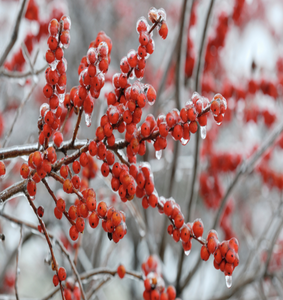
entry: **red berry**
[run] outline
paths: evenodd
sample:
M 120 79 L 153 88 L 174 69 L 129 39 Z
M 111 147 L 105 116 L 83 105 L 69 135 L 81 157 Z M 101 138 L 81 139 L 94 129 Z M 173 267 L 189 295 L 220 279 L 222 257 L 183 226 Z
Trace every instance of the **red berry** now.
M 207 261 L 209 258 L 210 254 L 206 246 L 204 244 L 201 248 L 201 254 L 200 252 L 201 258 L 202 260 Z
M 204 228 L 203 227 L 203 223 L 201 219 L 196 219 L 198 220 L 195 220 L 192 228 L 193 230 L 193 232 L 196 237 L 196 238 L 201 237 L 202 237 L 203 232 Z
M 118 275 L 121 279 L 124 278 L 125 274 L 126 274 L 126 270 L 124 266 L 123 265 L 119 265 L 117 269 L 117 273 Z
M 64 281 L 66 278 L 66 272 L 65 268 L 61 267 L 60 267 L 58 271 L 58 277 L 60 281 Z

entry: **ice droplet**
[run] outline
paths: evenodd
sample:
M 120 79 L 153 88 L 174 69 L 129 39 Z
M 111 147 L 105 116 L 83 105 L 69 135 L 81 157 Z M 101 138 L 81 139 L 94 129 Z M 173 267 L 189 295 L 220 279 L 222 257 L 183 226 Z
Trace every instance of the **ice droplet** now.
M 56 69 L 58 62 L 56 59 L 51 63 L 49 64 L 51 68 L 52 72 L 53 71 Z
M 180 139 L 182 140 L 180 140 L 182 145 L 184 146 L 190 141 L 183 138 Z
M 18 266 L 17 271 L 18 276 L 20 273 L 20 268 Z
M 93 116 L 89 114 L 85 114 L 85 122 L 87 127 L 90 127 L 91 125 L 92 117 Z
M 191 251 L 192 250 L 187 250 L 186 252 L 185 250 L 185 255 L 188 256 L 189 256 L 189 255 Z
M 162 150 L 158 150 L 160 151 L 156 151 L 155 154 L 156 157 L 159 161 L 161 159 L 162 155 Z
M 232 276 L 230 276 L 226 275 L 225 278 L 227 288 L 231 288 L 232 284 Z
M 202 126 L 201 129 L 201 138 L 204 139 L 206 138 L 206 132 L 207 134 L 206 126 Z
M 65 97 L 65 93 L 61 93 L 63 94 L 58 94 L 59 102 L 61 104 L 65 103 L 64 102 Z
M 37 75 L 34 74 L 32 78 L 33 78 L 34 83 L 38 83 L 39 80 Z

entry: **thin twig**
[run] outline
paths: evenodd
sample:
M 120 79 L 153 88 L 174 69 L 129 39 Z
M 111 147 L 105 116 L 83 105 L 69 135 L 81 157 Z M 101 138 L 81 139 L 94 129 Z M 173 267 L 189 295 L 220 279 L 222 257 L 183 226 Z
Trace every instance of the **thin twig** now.
M 23 0 L 18 14 L 17 17 L 14 29 L 12 34 L 11 39 L 4 52 L 0 60 L 0 67 L 3 65 L 7 57 L 14 45 L 18 37 L 18 34 L 21 21 L 26 4 L 27 0 Z
M 35 88 L 37 84 L 35 83 L 34 83 L 30 91 L 26 97 L 19 106 L 17 110 L 12 124 L 10 128 L 10 129 L 6 135 L 3 145 L 3 148 L 7 145 L 9 138 L 12 133 L 17 120 L 20 115 L 23 108 L 28 101 Z
M 214 0 L 211 0 L 209 6 L 205 21 L 205 25 L 202 34 L 201 42 L 198 55 L 198 61 L 196 71 L 195 81 L 196 79 L 195 86 L 195 91 L 201 91 L 200 86 L 200 76 L 202 72 L 201 71 L 201 67 L 203 63 L 203 54 L 205 47 L 204 48 L 205 43 L 208 26 L 212 10 L 214 4 Z
M 215 217 L 215 219 L 212 228 L 216 228 L 224 209 L 229 196 L 233 189 L 236 185 L 238 181 L 245 173 L 250 172 L 252 171 L 256 162 L 263 154 L 269 147 L 271 147 L 283 130 L 283 122 L 282 122 L 269 134 L 268 135 L 266 139 L 254 154 L 246 161 L 244 160 L 242 163 L 238 168 L 235 176 L 228 188 L 222 200 L 219 208 Z
M 70 115 L 70 113 L 71 109 L 68 109 L 68 110 L 63 123 L 61 127 L 60 132 L 63 133 L 66 123 Z
M 110 278 L 112 277 L 107 277 L 107 278 L 102 281 L 101 281 L 99 285 L 95 287 L 94 286 L 88 291 L 87 296 L 87 300 L 91 300 L 91 297 L 105 284 L 112 279 Z
M 54 178 L 55 180 L 59 182 L 63 185 L 65 180 L 63 180 L 65 179 L 56 173 L 52 171 L 50 172 L 50 176 Z M 81 192 L 79 191 L 74 187 L 72 187 L 72 193 L 74 193 L 81 199 L 79 200 L 83 200 L 83 196 Z
M 83 300 L 86 300 L 85 292 L 84 291 L 80 276 L 79 275 L 75 265 L 72 259 L 71 258 L 69 253 L 61 242 L 61 241 L 57 240 L 55 241 L 59 246 L 62 252 L 64 253 L 68 260 L 72 269 L 74 274 L 75 274 L 77 280 L 81 291 L 81 293 Z
M 181 111 L 182 103 L 182 93 L 184 86 L 184 71 L 186 48 L 186 40 L 187 30 L 186 30 L 188 23 L 188 8 L 187 10 L 188 4 L 188 0 L 183 0 L 183 3 L 181 13 L 180 29 L 178 41 L 177 52 L 177 56 L 176 75 L 175 73 L 176 81 L 176 96 L 177 102 L 176 100 L 177 109 Z
M 283 226 L 283 220 L 282 215 L 280 221 L 280 222 L 274 235 L 271 242 L 270 247 L 267 253 L 267 258 L 265 263 L 264 274 L 263 272 L 264 276 L 267 274 L 269 264 L 272 256 L 273 250 L 275 246 L 276 242 L 281 231 Z
M 38 216 L 36 207 L 35 206 L 28 193 L 25 190 L 25 195 L 31 206 L 34 212 L 37 217 L 42 229 L 46 239 L 46 241 L 49 247 L 52 259 L 53 264 L 56 271 L 57 277 L 58 275 L 58 267 L 56 259 L 53 251 L 53 247 L 52 245 L 48 234 L 44 223 L 42 219 Z M 59 281 L 61 291 L 62 299 L 64 300 L 65 298 L 64 299 L 63 287 L 61 281 Z
M 81 245 L 82 239 L 82 234 L 79 233 L 79 235 L 78 242 L 77 242 L 75 254 L 74 259 L 74 264 L 76 267 L 77 263 L 79 249 Z
M 28 52 L 27 48 L 24 42 L 21 45 L 24 56 L 28 63 L 30 67 L 32 75 L 34 75 L 35 74 L 34 67 L 33 63 L 31 61 L 30 56 Z
M 196 189 L 196 180 L 198 171 L 199 155 L 200 133 L 200 128 L 199 128 L 195 137 L 194 161 L 192 177 L 190 188 L 189 198 L 187 202 L 188 204 L 188 209 L 187 216 L 190 220 L 192 216 L 192 207 L 194 200 L 194 193 Z M 205 21 L 205 25 L 202 34 L 201 42 L 199 50 L 197 65 L 195 79 L 195 91 L 200 92 L 199 80 L 201 73 L 201 66 L 203 59 L 203 55 L 208 26 L 214 3 L 214 0 L 211 0 L 209 6 L 206 17 Z M 178 294 L 182 292 L 184 285 L 180 286 L 180 279 L 182 271 L 183 261 L 185 257 L 182 251 L 178 266 L 177 277 L 176 281 Z M 185 285 L 187 285 L 192 277 L 197 268 L 200 263 L 200 257 L 194 267 L 185 280 Z
M 9 71 L 2 67 L 1 69 L 0 67 L 0 77 L 4 77 L 17 79 L 26 78 L 33 75 L 38 75 L 45 71 L 48 65 L 44 65 L 43 67 L 39 69 L 34 71 L 34 74 L 30 71 L 24 73 L 15 71 Z
M 18 289 L 18 277 L 20 272 L 19 265 L 19 261 L 21 250 L 22 243 L 23 239 L 23 227 L 21 224 L 20 229 L 20 237 L 17 251 L 16 262 L 16 269 L 15 286 L 15 295 L 17 300 L 19 300 Z
M 43 177 L 42 182 L 45 186 L 47 190 L 53 199 L 56 205 L 57 203 L 57 198 L 52 190 L 49 186 L 45 178 L 44 179 Z M 75 223 L 70 217 L 67 211 L 65 210 L 63 213 L 67 219 L 71 224 L 71 225 L 75 225 Z

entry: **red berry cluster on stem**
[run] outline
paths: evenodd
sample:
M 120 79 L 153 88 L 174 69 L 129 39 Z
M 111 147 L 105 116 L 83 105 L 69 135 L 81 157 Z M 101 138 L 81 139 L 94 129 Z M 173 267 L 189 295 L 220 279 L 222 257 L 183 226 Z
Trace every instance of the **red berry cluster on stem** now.
M 142 269 L 145 277 L 144 281 L 144 285 L 145 291 L 144 289 L 143 296 L 144 300 L 175 300 L 176 298 L 176 291 L 174 287 L 172 286 L 168 286 L 166 290 L 165 285 L 165 284 L 160 271 L 160 268 L 158 260 L 153 256 L 150 256 L 147 260 L 147 261 L 142 264 Z

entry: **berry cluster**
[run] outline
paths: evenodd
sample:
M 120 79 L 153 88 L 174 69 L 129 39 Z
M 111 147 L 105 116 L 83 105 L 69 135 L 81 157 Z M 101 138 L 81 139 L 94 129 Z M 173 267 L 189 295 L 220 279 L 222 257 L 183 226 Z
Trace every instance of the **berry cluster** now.
M 101 218 L 101 224 L 109 239 L 117 243 L 127 232 L 124 212 L 118 210 L 102 201 L 97 204 L 96 193 L 89 185 L 88 179 L 94 177 L 97 167 L 94 158 L 101 161 L 101 174 L 105 177 L 110 176 L 112 190 L 118 194 L 123 202 L 131 200 L 136 196 L 142 199 L 142 206 L 146 209 L 150 206 L 158 209 L 161 214 L 165 214 L 172 223 L 168 228 L 168 232 L 176 242 L 181 241 L 186 255 L 190 253 L 193 239 L 209 247 L 210 243 L 202 239 L 204 227 L 200 218 L 191 223 L 185 223 L 180 207 L 172 198 L 159 197 L 155 189 L 153 175 L 147 162 L 137 165 L 137 155 L 143 156 L 146 151 L 146 142 L 153 144 L 157 157 L 160 158 L 161 151 L 167 147 L 167 140 L 170 136 L 185 145 L 189 142 L 191 133 L 196 133 L 200 126 L 202 138 L 206 136 L 207 119 L 210 111 L 219 126 L 227 109 L 226 99 L 217 93 L 211 101 L 195 92 L 180 111 L 175 109 L 155 119 L 154 115 L 147 115 L 141 124 L 143 109 L 148 105 L 154 104 L 156 97 L 156 91 L 151 85 L 141 83 L 140 81 L 130 82 L 134 78 L 142 79 L 147 59 L 154 50 L 153 31 L 156 27 L 163 40 L 167 37 L 168 29 L 164 10 L 151 8 L 148 16 L 153 25 L 149 26 L 145 18 L 141 18 L 137 23 L 137 29 L 140 44 L 137 51 L 131 50 L 120 62 L 121 73 L 114 74 L 112 82 L 114 90 L 107 94 L 107 110 L 100 120 L 100 125 L 96 130 L 94 139 L 86 142 L 81 146 L 75 144 L 83 111 L 85 112 L 86 124 L 90 125 L 95 100 L 100 95 L 111 58 L 112 41 L 104 32 L 100 32 L 90 45 L 86 55 L 82 59 L 78 69 L 79 86 L 73 88 L 65 95 L 67 62 L 64 58 L 63 48 L 67 48 L 70 42 L 70 19 L 64 15 L 59 22 L 54 19 L 50 22 L 48 43 L 49 49 L 46 53 L 46 59 L 49 64 L 45 74 L 47 83 L 43 90 L 45 97 L 49 99 L 49 103 L 42 106 L 40 110 L 39 129 L 39 149 L 29 155 L 28 163 L 22 164 L 20 172 L 27 183 L 27 191 L 32 199 L 36 194 L 36 184 L 42 181 L 55 202 L 54 214 L 57 219 L 62 219 L 63 213 L 71 225 L 69 231 L 71 240 L 76 241 L 80 233 L 84 232 L 86 220 L 92 228 L 96 228 Z M 151 256 L 142 267 L 146 276 L 144 298 L 151 299 L 175 300 L 176 294 L 174 287 L 168 287 L 167 292 L 155 259 Z M 62 145 L 63 137 L 60 131 L 63 108 L 78 115 L 72 139 Z M 74 193 L 77 197 L 74 204 L 68 208 L 63 196 L 58 198 L 49 187 L 47 182 L 42 179 L 49 175 L 62 184 L 63 190 L 66 194 Z M 60 267 L 58 274 L 53 277 L 54 286 L 65 279 L 66 275 Z M 35 210 L 40 222 L 44 214 L 44 209 L 40 206 Z M 116 143 L 115 130 L 124 135 L 125 139 Z M 117 274 L 122 278 L 126 272 L 124 266 L 118 266 Z M 57 160 L 56 151 L 61 151 L 66 155 L 61 160 Z M 54 145 L 49 147 L 49 138 L 53 135 Z M 64 291 L 70 294 L 74 291 L 73 287 Z M 68 150 L 77 150 L 68 156 Z M 45 231 L 42 223 L 38 230 Z M 121 153 L 124 148 L 126 153 Z
M 217 232 L 212 229 L 208 234 L 205 245 L 201 246 L 201 257 L 204 261 L 208 260 L 211 254 L 215 255 L 214 256 L 214 267 L 218 270 L 223 271 L 225 276 L 231 277 L 234 270 L 239 264 L 238 248 L 239 244 L 237 239 L 233 238 L 228 241 L 224 241 L 219 244 Z M 229 282 L 227 282 L 228 287 L 231 287 L 232 282 L 229 277 Z
M 165 288 L 165 284 L 160 271 L 160 267 L 158 261 L 154 256 L 150 256 L 147 260 L 147 261 L 142 264 L 142 269 L 145 276 L 144 283 L 145 290 L 144 290 L 143 294 L 143 298 L 146 300 L 175 300 L 176 298 L 176 291 L 174 287 L 172 286 L 168 286 L 166 290 Z
M 95 193 L 92 189 L 88 189 L 83 191 L 84 199 L 81 201 L 77 198 L 75 205 L 70 206 L 68 213 L 72 220 L 76 221 L 75 225 L 72 225 L 69 232 L 71 239 L 75 241 L 78 238 L 79 232 L 83 232 L 85 227 L 85 223 L 84 218 L 88 218 L 88 220 L 90 227 L 95 228 L 99 225 L 99 219 L 102 219 L 102 227 L 108 234 L 109 239 L 114 241 L 116 243 L 125 236 L 127 232 L 127 228 L 125 222 L 126 220 L 124 212 L 118 211 L 112 206 L 107 207 L 106 203 L 102 201 L 96 205 L 96 197 Z
M 87 55 L 82 58 L 80 65 L 78 69 L 79 80 L 80 86 L 72 88 L 69 94 L 66 94 L 64 101 L 64 106 L 69 109 L 73 107 L 77 109 L 83 108 L 85 114 L 85 118 L 87 126 L 91 126 L 91 118 L 93 110 L 95 98 L 96 99 L 100 96 L 100 91 L 104 85 L 105 81 L 105 74 L 108 70 L 108 66 L 110 63 L 111 58 L 110 56 L 112 47 L 112 43 L 110 38 L 103 32 L 99 32 L 95 40 L 90 43 Z
M 55 274 L 53 277 L 53 283 L 55 287 L 59 284 L 59 282 L 65 281 L 67 276 L 66 271 L 64 267 L 60 267 L 58 271 L 58 275 Z
M 59 23 L 56 19 L 51 20 L 49 24 L 49 33 L 50 35 L 47 42 L 49 48 L 46 53 L 46 60 L 50 65 L 45 72 L 45 76 L 47 83 L 43 89 L 44 96 L 49 99 L 49 104 L 44 104 L 41 108 L 41 118 L 39 122 L 39 128 L 40 132 L 39 137 L 39 142 L 41 145 L 46 144 L 54 131 L 53 138 L 54 144 L 58 147 L 60 146 L 63 140 L 62 132 L 57 131 L 60 127 L 60 118 L 62 113 L 62 109 L 60 105 L 63 101 L 66 87 L 67 79 L 66 73 L 67 67 L 67 62 L 64 56 L 63 48 L 68 48 L 70 41 L 70 34 L 71 22 L 68 16 L 62 16 Z
M 36 184 L 40 182 L 44 178 L 45 178 L 47 174 L 51 172 L 52 165 L 57 159 L 57 155 L 55 149 L 52 147 L 48 147 L 43 153 L 39 151 L 32 152 L 29 156 L 28 163 L 24 163 L 21 165 L 20 172 L 21 176 L 25 179 L 29 178 L 27 185 L 27 190 L 30 196 L 34 197 L 36 193 Z
M 65 286 L 64 291 L 64 296 L 66 300 L 80 300 L 81 298 L 81 292 L 79 286 L 77 282 L 75 284 L 74 282 L 71 278 L 69 279 L 68 277 L 68 279 Z

